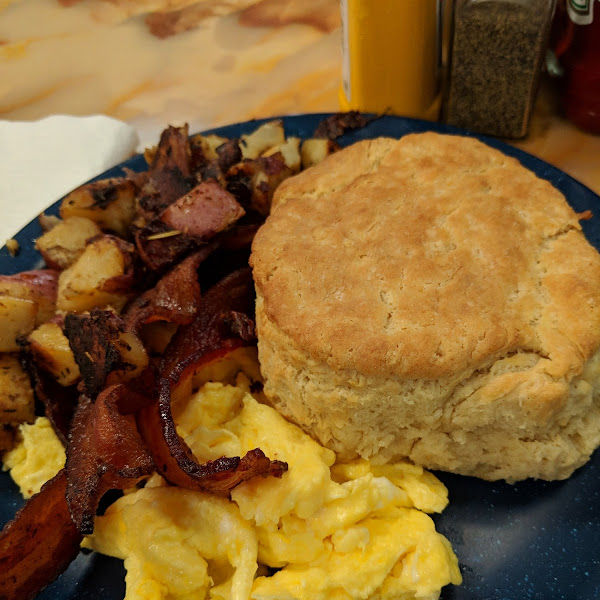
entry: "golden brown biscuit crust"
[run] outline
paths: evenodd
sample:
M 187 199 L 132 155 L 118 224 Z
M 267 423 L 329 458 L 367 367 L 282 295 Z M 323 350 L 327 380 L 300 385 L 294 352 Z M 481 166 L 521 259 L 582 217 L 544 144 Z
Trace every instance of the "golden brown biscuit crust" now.
M 600 257 L 582 235 L 577 216 L 555 188 L 501 153 L 471 138 L 425 133 L 404 136 L 401 140 L 381 139 L 360 142 L 282 184 L 276 194 L 274 211 L 255 238 L 251 260 L 257 289 L 259 344 L 268 394 L 277 406 L 343 455 L 405 454 L 428 466 L 509 479 L 537 476 L 555 478 L 578 466 L 600 441 L 600 434 L 591 437 L 591 447 L 573 447 L 564 465 L 537 470 L 528 464 L 518 472 L 492 463 L 511 453 L 505 448 L 482 469 L 462 456 L 460 436 L 481 440 L 483 426 L 518 440 L 550 439 L 550 430 L 562 419 L 557 436 L 578 413 L 573 387 L 600 346 Z M 434 450 L 421 448 L 434 431 L 439 435 Z M 299 380 L 300 392 L 282 381 L 283 374 Z M 313 387 L 314 407 L 305 387 Z M 596 406 L 595 392 L 587 404 Z M 438 458 L 443 446 L 448 458 Z M 285 365 L 276 355 L 288 357 Z

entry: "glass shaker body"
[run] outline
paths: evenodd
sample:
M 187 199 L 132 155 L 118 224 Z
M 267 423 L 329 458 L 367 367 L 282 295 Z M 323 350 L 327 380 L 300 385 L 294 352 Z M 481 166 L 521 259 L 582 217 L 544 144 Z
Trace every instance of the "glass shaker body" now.
M 520 138 L 526 135 L 546 53 L 555 0 L 454 0 L 451 55 L 445 111 L 445 118 L 448 123 L 482 133 L 511 138 Z

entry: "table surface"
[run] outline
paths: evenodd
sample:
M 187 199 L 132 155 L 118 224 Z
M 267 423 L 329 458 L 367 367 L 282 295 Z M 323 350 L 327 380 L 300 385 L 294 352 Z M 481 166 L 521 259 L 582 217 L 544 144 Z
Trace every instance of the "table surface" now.
M 192 132 L 233 122 L 276 115 L 339 110 L 338 96 L 341 74 L 339 1 L 331 0 L 89 0 L 0 0 L 0 119 L 31 120 L 58 113 L 81 115 L 103 113 L 133 124 L 140 136 L 141 146 L 154 144 L 165 125 L 189 123 Z M 545 82 L 539 94 L 528 137 L 515 144 L 560 168 L 600 194 L 600 137 L 579 131 L 562 117 L 552 82 Z

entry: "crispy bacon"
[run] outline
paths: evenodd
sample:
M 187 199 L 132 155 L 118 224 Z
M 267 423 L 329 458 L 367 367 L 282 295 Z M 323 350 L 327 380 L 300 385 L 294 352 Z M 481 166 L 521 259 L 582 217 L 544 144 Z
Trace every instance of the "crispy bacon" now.
M 137 203 L 138 213 L 146 219 L 150 220 L 159 214 L 170 204 L 185 194 L 193 187 L 194 181 L 191 171 L 191 152 L 187 124 L 183 127 L 169 127 L 163 131 L 161 137 L 150 166 L 147 179 Z
M 242 152 L 238 139 L 230 139 L 225 142 L 216 148 L 218 165 L 222 172 L 225 172 L 235 164 L 242 160 Z
M 135 240 L 139 255 L 143 262 L 153 271 L 162 272 L 174 265 L 183 257 L 197 247 L 196 243 L 192 237 L 178 230 L 174 230 L 157 216 L 156 218 L 135 233 Z
M 160 217 L 171 229 L 181 231 L 193 237 L 198 241 L 206 241 L 227 228 L 243 216 L 245 211 L 230 193 L 225 190 L 214 180 L 201 183 L 194 188 L 190 192 L 173 203 L 164 210 Z
M 160 381 L 159 400 L 152 405 L 142 410 L 138 415 L 138 424 L 142 435 L 150 448 L 159 473 L 170 483 L 188 489 L 206 491 L 219 494 L 227 493 L 240 483 L 258 475 L 280 477 L 287 469 L 287 464 L 280 461 L 272 461 L 258 448 L 249 452 L 243 457 L 224 457 L 202 464 L 198 462 L 185 442 L 178 434 L 171 413 L 171 384 L 166 378 Z
M 55 477 L 44 485 L 39 493 L 32 497 L 0 533 L 0 599 L 5 600 L 28 600 L 33 598 L 49 583 L 65 570 L 78 553 L 82 537 L 71 519 L 65 496 L 66 482 L 66 470 L 61 470 Z
M 262 223 L 262 219 L 260 223 L 252 222 L 250 221 L 238 224 L 236 226 L 233 230 L 225 232 L 220 236 L 219 241 L 221 248 L 228 250 L 238 250 L 244 248 L 250 248 L 255 235 Z
M 234 333 L 227 326 L 227 318 L 232 312 L 243 313 L 251 321 L 254 314 L 254 290 L 250 268 L 244 268 L 231 273 L 209 289 L 203 297 L 201 308 L 193 322 L 179 329 L 165 351 L 160 370 L 160 376 L 167 379 L 175 386 L 185 372 L 197 369 L 200 364 L 204 364 L 233 350 L 255 341 L 254 330 L 244 340 Z
M 170 204 L 186 193 L 193 187 L 194 181 L 193 177 L 184 177 L 178 167 L 174 167 L 154 173 L 149 174 L 147 181 L 142 188 L 142 191 L 137 203 L 137 212 L 146 219 L 150 220 L 155 216 L 159 214 Z
M 44 407 L 44 414 L 49 420 L 55 432 L 65 447 L 67 443 L 68 434 L 78 397 L 77 384 L 66 387 L 59 384 L 54 377 L 38 367 L 33 360 L 28 360 L 27 367 L 31 377 L 35 394 Z
M 63 326 L 82 375 L 77 398 L 75 385 L 65 389 L 35 367 L 31 370 L 37 394 L 67 450 L 67 467 L 44 487 L 0 534 L 0 600 L 32 598 L 69 565 L 78 552 L 82 533 L 91 533 L 99 501 L 107 490 L 128 488 L 157 469 L 168 481 L 188 488 L 224 494 L 243 481 L 259 475 L 281 477 L 288 464 L 268 459 L 258 447 L 242 457 L 224 457 L 201 465 L 176 431 L 171 412 L 172 396 L 189 390 L 196 369 L 256 340 L 253 320 L 254 290 L 247 262 L 250 243 L 268 208 L 274 187 L 291 173 L 280 153 L 241 163 L 239 140 L 229 140 L 217 148 L 217 158 L 208 161 L 199 148 L 191 148 L 187 127 L 165 129 L 156 151 L 148 153 L 150 165 L 148 173 L 126 173 L 127 180 L 137 190 L 136 218 L 125 233 L 135 236 L 135 246 L 115 236 L 125 260 L 125 275 L 107 281 L 103 289 L 114 292 L 129 291 L 143 283 L 138 276 L 144 272 L 146 286 L 166 272 L 154 287 L 133 301 L 124 314 L 124 321 L 111 311 L 95 309 L 88 314 L 67 314 Z M 25 283 L 44 309 L 44 322 L 55 313 L 57 272 L 44 270 L 14 276 L 17 283 Z M 177 332 L 161 348 L 160 371 L 157 375 L 137 334 L 142 327 L 163 320 Z M 113 193 L 99 186 L 93 202 L 100 207 L 114 202 Z M 246 194 L 250 216 L 224 186 L 237 184 L 241 195 Z
M 209 491 L 216 493 L 225 493 L 241 482 L 257 475 L 281 476 L 288 466 L 278 461 L 271 461 L 257 448 L 243 457 L 222 458 L 205 464 L 198 463 L 191 451 L 176 431 L 171 412 L 171 398 L 176 389 L 189 383 L 194 372 L 200 366 L 215 360 L 240 347 L 254 341 L 254 328 L 251 316 L 254 303 L 254 293 L 250 269 L 241 269 L 226 277 L 208 291 L 204 297 L 200 311 L 192 323 L 179 329 L 166 350 L 162 365 L 158 400 L 138 413 L 138 424 L 141 433 L 151 451 L 159 473 L 171 483 L 190 489 Z
M 79 314 L 70 313 L 66 315 L 64 331 L 80 370 L 86 394 L 94 399 L 104 386 L 109 373 L 115 370 L 126 370 L 127 366 L 123 361 L 119 348 L 120 334 L 125 331 L 124 323 L 118 315 L 108 310 L 93 309 L 89 314 Z
M 163 321 L 179 324 L 186 324 L 192 321 L 198 310 L 200 303 L 201 292 L 197 274 L 198 267 L 215 249 L 215 245 L 206 245 L 198 251 L 187 257 L 163 276 L 154 287 L 135 299 L 129 306 L 124 315 L 125 329 L 138 333 L 143 325 L 158 321 Z
M 204 181 L 213 180 L 223 183 L 223 174 L 227 172 L 229 168 L 242 160 L 242 153 L 238 139 L 229 139 L 216 148 L 217 158 L 212 159 L 207 158 L 201 143 L 198 143 L 193 136 L 191 140 L 192 166 L 192 170 L 195 174 L 198 181 Z
M 124 415 L 118 410 L 119 403 L 127 402 L 122 397 L 128 393 L 127 386 L 120 384 L 104 389 L 94 403 L 87 396 L 81 396 L 74 416 L 69 438 L 66 467 L 67 477 L 67 501 L 71 517 L 77 528 L 83 534 L 92 533 L 94 519 L 98 504 L 104 493 L 110 489 L 123 489 L 135 485 L 140 478 L 154 472 L 154 463 L 138 432 L 134 415 Z
M 314 138 L 324 138 L 334 140 L 342 135 L 348 130 L 359 129 L 366 126 L 369 122 L 373 120 L 373 117 L 367 117 L 356 111 L 350 111 L 337 113 L 326 118 L 318 125 L 314 133 Z
M 177 168 L 185 178 L 191 176 L 190 167 L 190 158 L 191 154 L 190 150 L 189 131 L 188 124 L 181 127 L 170 126 L 162 131 L 158 145 L 152 161 L 149 168 L 150 173 Z
M 286 165 L 282 152 L 278 152 L 268 156 L 260 156 L 255 159 L 247 159 L 240 163 L 233 165 L 228 171 L 225 177 L 227 189 L 245 209 L 256 212 L 265 218 L 269 213 L 273 194 L 278 185 L 293 174 L 292 169 Z

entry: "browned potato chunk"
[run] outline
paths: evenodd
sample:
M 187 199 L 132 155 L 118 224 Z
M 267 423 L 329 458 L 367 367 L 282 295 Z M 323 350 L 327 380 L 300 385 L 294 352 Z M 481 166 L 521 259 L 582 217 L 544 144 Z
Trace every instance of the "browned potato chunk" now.
M 244 207 L 248 206 L 252 209 L 265 216 L 269 214 L 272 199 L 275 189 L 287 178 L 293 174 L 292 169 L 286 164 L 282 153 L 278 151 L 268 156 L 261 156 L 256 159 L 243 161 L 233 166 L 226 175 L 227 187 L 240 201 Z
M 58 286 L 57 308 L 66 311 L 81 312 L 101 307 L 110 306 L 119 311 L 124 305 L 130 296 L 127 286 L 130 276 L 133 247 L 112 236 L 103 236 L 90 243 L 74 264 L 60 274 Z
M 216 149 L 223 144 L 228 141 L 228 138 L 223 137 L 213 134 L 204 135 L 198 134 L 191 137 L 190 139 L 192 146 L 200 147 L 205 158 L 209 160 L 214 160 L 219 158 Z
M 63 270 L 72 265 L 83 252 L 88 240 L 101 234 L 101 230 L 95 222 L 88 218 L 73 216 L 61 222 L 38 238 L 36 242 L 36 248 L 42 255 L 46 263 L 50 267 Z
M 36 319 L 36 325 L 44 322 L 48 320 L 55 314 L 56 306 L 58 271 L 50 269 L 39 269 L 37 270 L 26 271 L 12 275 L 0 275 L 0 297 L 5 297 L 9 296 L 15 298 L 31 300 L 37 305 Z
M 34 397 L 29 378 L 27 374 L 21 366 L 17 358 L 13 356 L 5 354 L 0 356 L 0 423 L 18 424 L 24 422 L 32 422 L 34 418 Z
M 0 295 L 0 352 L 12 352 L 20 350 L 17 342 L 18 338 L 28 335 L 35 328 L 36 317 L 38 310 L 37 304 L 34 300 Z
M 116 346 L 121 356 L 123 363 L 127 365 L 127 369 L 112 371 L 107 378 L 107 384 L 111 384 L 129 380 L 140 374 L 142 370 L 148 366 L 149 360 L 145 347 L 139 338 L 133 333 L 125 332 L 120 334 Z
M 241 143 L 242 157 L 245 159 L 254 159 L 270 148 L 285 142 L 285 136 L 283 124 L 281 120 L 275 120 L 265 123 L 249 134 L 241 136 Z
M 309 138 L 302 142 L 300 151 L 302 167 L 304 169 L 308 168 L 321 162 L 329 155 L 335 152 L 339 146 L 334 142 L 328 139 L 320 138 Z
M 288 137 L 285 142 L 272 147 L 263 153 L 263 156 L 269 156 L 280 152 L 283 157 L 284 163 L 295 173 L 299 172 L 301 164 L 301 159 L 299 150 L 300 142 L 300 138 L 294 137 Z
M 33 270 L 10 276 L 0 275 L 0 352 L 13 352 L 19 349 L 18 338 L 28 335 L 36 326 L 52 317 L 55 314 L 58 272 L 50 270 Z
M 5 245 L 11 256 L 15 256 L 19 253 L 20 249 L 20 245 L 18 241 L 16 239 L 12 238 L 6 241 Z
M 79 368 L 75 360 L 67 338 L 58 324 L 51 322 L 43 324 L 31 333 L 28 339 L 31 351 L 38 365 L 54 376 L 58 383 L 64 386 L 68 386 L 76 382 L 80 376 Z
M 41 213 L 38 217 L 38 221 L 44 233 L 49 231 L 55 227 L 63 221 L 55 215 L 45 214 L 47 213 Z
M 100 228 L 112 231 L 122 236 L 126 236 L 130 225 L 136 213 L 135 208 L 136 186 L 132 181 L 122 178 L 113 178 L 84 185 L 70 193 L 63 201 L 60 208 L 60 215 L 64 220 L 75 216 L 88 218 L 97 223 Z

